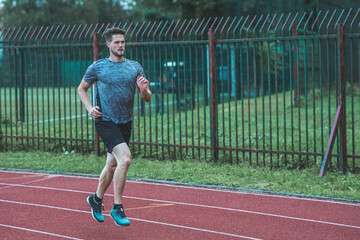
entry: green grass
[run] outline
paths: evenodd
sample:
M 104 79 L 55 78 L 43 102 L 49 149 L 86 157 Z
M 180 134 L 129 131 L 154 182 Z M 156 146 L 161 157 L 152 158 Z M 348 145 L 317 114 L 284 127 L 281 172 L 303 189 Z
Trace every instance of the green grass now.
M 289 91 L 255 98 L 234 99 L 222 96 L 217 106 L 218 140 L 218 147 L 232 150 L 219 150 L 219 161 L 226 163 L 230 162 L 260 166 L 265 165 L 277 168 L 287 166 L 291 168 L 301 165 L 305 167 L 318 166 L 321 162 L 326 149 L 337 106 L 337 95 L 332 92 L 329 96 L 326 90 L 315 89 L 307 92 L 307 98 L 300 96 L 300 107 L 295 107 L 293 102 L 294 92 Z M 51 151 L 65 150 L 90 153 L 93 149 L 93 143 L 95 134 L 93 121 L 88 118 L 74 88 L 48 89 L 28 89 L 27 95 L 27 116 L 31 119 L 23 123 L 14 119 L 15 105 L 14 97 L 6 99 L 15 95 L 13 88 L 0 89 L 2 122 L 0 131 L 7 136 L 25 136 L 21 139 L 8 138 L 2 142 L 7 150 L 31 149 L 36 148 Z M 172 101 L 174 96 L 170 95 L 163 96 L 165 102 L 162 114 L 157 114 L 154 108 L 157 96 L 153 95 L 152 102 L 145 104 L 145 116 L 141 115 L 137 106 L 138 95 L 135 96 L 135 103 L 133 131 L 131 141 L 136 143 L 133 153 L 134 156 L 143 156 L 158 159 L 186 159 L 193 158 L 205 161 L 211 157 L 211 135 L 210 106 L 206 105 L 201 90 L 196 88 L 196 105 L 194 109 L 188 104 L 181 103 L 181 110 L 177 111 Z M 360 114 L 356 114 L 360 109 L 360 91 L 349 88 L 348 92 L 346 113 L 347 141 L 347 151 L 349 155 L 360 156 L 360 145 L 357 140 L 360 136 Z M 360 159 L 355 157 L 348 160 L 349 168 L 360 167 Z M 337 137 L 332 153 L 337 155 L 340 151 L 340 141 Z M 72 116 L 84 114 L 86 116 L 63 120 L 58 119 L 70 116 L 70 111 Z M 334 166 L 338 164 L 339 159 L 334 156 L 331 160 Z M 32 135 L 39 139 L 31 140 Z M 191 145 L 192 149 L 184 148 Z M 158 146 L 144 144 L 157 144 Z
M 271 191 L 280 193 L 308 195 L 312 196 L 336 198 L 359 201 L 360 199 L 360 175 L 349 173 L 343 175 L 337 172 L 330 172 L 322 178 L 318 177 L 319 169 L 314 167 L 312 168 L 290 170 L 282 169 L 270 170 L 266 168 L 260 168 L 238 165 L 220 164 L 216 164 L 203 161 L 185 160 L 172 161 L 166 160 L 162 161 L 140 158 L 133 158 L 128 174 L 129 178 L 145 179 L 169 181 L 191 184 L 212 185 L 253 190 Z M 29 152 L 0 152 L 0 167 L 3 169 L 20 169 L 49 172 L 52 173 L 66 173 L 99 175 L 105 163 L 105 156 L 86 155 L 64 152 L 60 153 L 36 151 Z

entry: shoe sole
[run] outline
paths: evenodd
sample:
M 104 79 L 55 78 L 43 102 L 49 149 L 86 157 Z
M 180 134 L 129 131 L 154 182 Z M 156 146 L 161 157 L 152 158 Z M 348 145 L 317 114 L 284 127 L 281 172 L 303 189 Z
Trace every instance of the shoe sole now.
M 126 227 L 130 226 L 130 222 L 128 225 L 121 225 L 117 223 L 111 213 L 110 214 L 111 218 L 113 219 L 116 225 L 122 227 Z
M 103 222 L 105 221 L 100 221 L 94 217 L 94 213 L 93 208 L 92 208 L 90 203 L 89 200 L 89 199 L 91 196 L 87 198 L 87 202 L 91 210 L 92 216 L 97 222 Z

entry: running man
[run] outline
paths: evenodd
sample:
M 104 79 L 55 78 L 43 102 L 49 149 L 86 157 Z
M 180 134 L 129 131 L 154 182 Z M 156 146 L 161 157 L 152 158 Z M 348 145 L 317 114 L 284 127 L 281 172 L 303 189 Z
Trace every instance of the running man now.
M 100 176 L 96 193 L 87 198 L 87 202 L 91 209 L 93 218 L 99 222 L 104 222 L 103 209 L 103 199 L 105 192 L 113 180 L 114 182 L 114 203 L 110 214 L 117 226 L 129 226 L 130 222 L 126 216 L 124 210 L 122 203 L 122 197 L 126 181 L 126 177 L 127 171 L 131 162 L 131 154 L 129 148 L 129 143 L 133 118 L 133 106 L 136 87 L 140 90 L 142 99 L 148 103 L 151 99 L 151 92 L 148 86 L 149 82 L 146 78 L 142 67 L 138 62 L 124 58 L 125 46 L 125 31 L 118 28 L 109 28 L 105 34 L 106 43 L 109 50 L 110 56 L 95 62 L 89 66 L 78 88 L 78 93 L 82 102 L 85 106 L 91 117 L 95 118 L 95 129 L 108 149 L 106 164 Z M 96 81 L 96 104 L 93 106 L 87 91 L 91 86 Z

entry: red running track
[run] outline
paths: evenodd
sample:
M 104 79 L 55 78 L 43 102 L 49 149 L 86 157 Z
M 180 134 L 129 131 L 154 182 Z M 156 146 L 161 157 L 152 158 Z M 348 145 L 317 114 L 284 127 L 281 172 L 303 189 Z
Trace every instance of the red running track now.
M 131 222 L 131 227 L 117 227 L 109 215 L 113 200 L 113 186 L 109 188 L 104 200 L 105 210 L 105 223 L 98 223 L 93 219 L 86 201 L 86 197 L 93 193 L 97 186 L 98 178 L 61 175 L 0 171 L 0 239 L 134 239 L 138 240 L 205 239 L 302 239 L 320 240 L 329 239 L 360 239 L 360 204 L 325 200 L 262 194 L 184 186 L 136 181 L 128 181 L 126 186 L 124 200 L 125 211 Z

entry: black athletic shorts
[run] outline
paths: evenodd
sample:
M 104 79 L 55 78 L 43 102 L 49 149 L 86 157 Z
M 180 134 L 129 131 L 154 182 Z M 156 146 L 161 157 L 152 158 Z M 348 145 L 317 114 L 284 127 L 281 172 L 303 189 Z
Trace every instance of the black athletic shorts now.
M 97 132 L 107 148 L 109 153 L 112 153 L 113 148 L 117 145 L 125 142 L 128 146 L 130 140 L 132 124 L 132 121 L 122 124 L 116 124 L 110 121 L 104 121 L 100 119 L 96 119 L 95 122 L 95 127 Z

